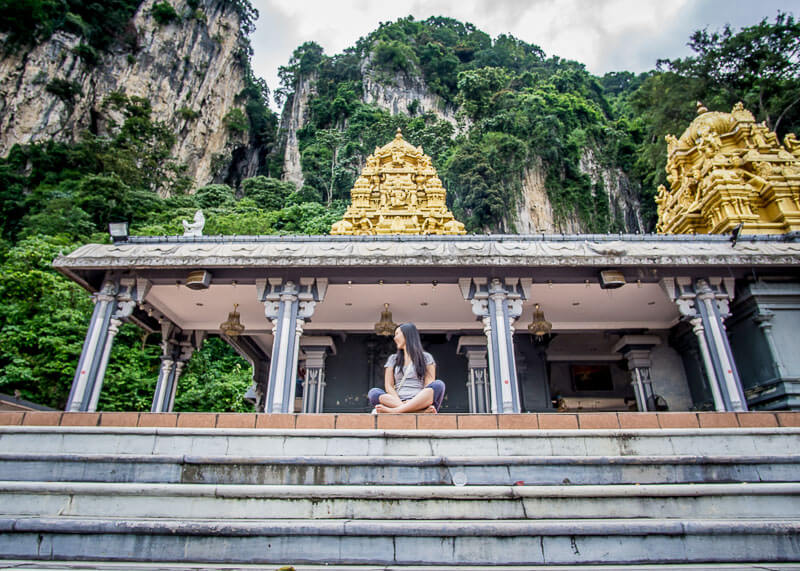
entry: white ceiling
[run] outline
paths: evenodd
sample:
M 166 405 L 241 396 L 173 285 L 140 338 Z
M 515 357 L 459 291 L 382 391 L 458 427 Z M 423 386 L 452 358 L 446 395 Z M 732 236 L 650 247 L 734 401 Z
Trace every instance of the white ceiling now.
M 308 332 L 370 332 L 378 320 L 384 303 L 389 303 L 394 322 L 414 321 L 421 331 L 482 331 L 482 326 L 472 313 L 470 303 L 464 301 L 457 284 L 426 284 L 371 284 L 329 285 L 325 300 L 317 305 L 311 321 L 303 328 Z M 515 323 L 519 331 L 531 322 L 534 303 L 539 303 L 555 332 L 626 329 L 666 329 L 677 323 L 678 311 L 658 285 L 630 283 L 618 289 L 604 290 L 596 284 L 533 284 L 529 300 L 524 300 L 522 317 Z M 257 301 L 255 285 L 212 284 L 207 290 L 192 290 L 180 285 L 154 285 L 145 299 L 184 330 L 217 331 L 236 302 L 247 334 L 271 334 L 272 327 L 265 316 L 263 304 Z

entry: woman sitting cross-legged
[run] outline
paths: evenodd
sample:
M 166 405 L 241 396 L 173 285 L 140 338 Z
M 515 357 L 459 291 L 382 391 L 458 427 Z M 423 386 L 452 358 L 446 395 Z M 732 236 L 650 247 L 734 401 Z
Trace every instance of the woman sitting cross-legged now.
M 384 376 L 385 390 L 374 388 L 369 391 L 368 397 L 376 413 L 437 413 L 443 401 L 446 385 L 440 380 L 435 380 L 436 365 L 432 356 L 423 350 L 418 330 L 413 323 L 405 323 L 396 328 L 394 338 L 397 348 L 397 353 L 390 356 L 386 363 Z

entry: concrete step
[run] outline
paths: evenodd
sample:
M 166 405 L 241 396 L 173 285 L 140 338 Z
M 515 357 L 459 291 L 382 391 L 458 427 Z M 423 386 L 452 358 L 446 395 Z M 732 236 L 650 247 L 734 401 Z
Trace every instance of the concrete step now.
M 36 571 L 196 571 L 200 568 L 204 571 L 392 571 L 452 571 L 456 569 L 466 571 L 486 571 L 486 565 L 475 566 L 459 564 L 455 565 L 341 565 L 335 564 L 315 565 L 303 564 L 279 567 L 274 564 L 265 565 L 257 564 L 212 564 L 196 562 L 176 562 L 156 561 L 147 563 L 107 561 L 51 561 L 21 560 L 12 560 L 0 561 L 0 569 L 12 569 Z M 558 571 L 615 571 L 621 569 L 628 571 L 763 571 L 767 570 L 784 571 L 800 571 L 800 563 L 780 563 L 754 562 L 748 563 L 673 564 L 581 565 L 566 565 L 558 567 Z M 553 571 L 553 567 L 548 565 L 492 565 L 492 571 Z
M 794 482 L 800 473 L 800 455 L 766 456 L 508 456 L 428 457 L 391 456 L 286 456 L 282 457 L 71 454 L 50 453 L 0 454 L 0 481 L 38 481 L 180 483 L 296 485 L 346 484 L 449 485 L 455 480 L 472 485 L 508 485 L 520 482 L 528 485 L 591 484 L 703 483 L 708 482 Z
M 479 455 L 486 456 L 667 456 L 701 455 L 708 456 L 779 456 L 800 449 L 800 428 L 581 430 L 525 430 L 511 431 L 483 430 L 444 430 L 425 432 L 414 430 L 330 430 L 142 428 L 11 426 L 0 426 L 0 448 L 5 454 L 46 453 L 81 454 L 91 450 L 93 454 L 287 457 L 306 456 L 385 456 L 442 457 Z
M 800 521 L 779 519 L 759 520 L 596 520 L 482 521 L 268 520 L 231 521 L 172 519 L 20 518 L 0 518 L 0 551 L 7 559 L 96 559 L 114 561 L 182 561 L 238 563 L 317 564 L 334 561 L 340 564 L 413 565 L 454 565 L 635 564 L 779 562 L 797 562 Z
M 711 428 L 603 430 L 407 430 L 58 427 L 19 425 L 0 428 L 0 509 L 0 559 L 41 560 L 87 560 L 136 564 L 197 562 L 199 566 L 283 564 L 398 567 L 517 565 L 607 565 L 770 564 L 800 561 L 800 446 L 800 428 Z
M 270 518 L 281 519 L 437 520 L 445 513 L 450 520 L 556 519 L 679 518 L 757 518 L 767 513 L 772 518 L 791 518 L 800 513 L 800 483 L 760 484 L 714 484 L 574 486 L 282 486 L 182 484 L 139 484 L 20 482 L 0 482 L 0 514 L 11 516 L 71 516 L 105 518 L 171 518 L 216 519 L 220 521 Z

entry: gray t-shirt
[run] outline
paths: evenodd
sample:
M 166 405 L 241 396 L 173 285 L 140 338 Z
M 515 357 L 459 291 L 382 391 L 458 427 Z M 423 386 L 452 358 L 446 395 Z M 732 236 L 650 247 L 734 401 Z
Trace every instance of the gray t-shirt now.
M 424 386 L 424 379 L 418 379 L 413 363 L 411 363 L 403 368 L 403 370 L 395 369 L 396 357 L 396 353 L 390 355 L 385 365 L 385 368 L 392 368 L 394 372 L 395 382 L 395 388 L 398 389 L 398 395 L 401 400 L 407 400 L 414 397 L 421 391 Z M 423 352 L 424 359 L 426 367 L 435 363 L 433 357 L 427 352 Z

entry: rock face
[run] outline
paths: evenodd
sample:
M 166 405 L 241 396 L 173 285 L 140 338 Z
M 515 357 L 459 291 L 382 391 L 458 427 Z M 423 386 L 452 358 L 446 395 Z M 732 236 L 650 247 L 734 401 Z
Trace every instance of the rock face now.
M 536 161 L 524 171 L 522 186 L 522 196 L 518 203 L 513 222 L 517 232 L 525 234 L 532 233 L 584 233 L 588 231 L 577 218 L 557 219 L 546 191 L 546 174 L 540 161 Z M 601 181 L 608 195 L 610 220 L 620 220 L 624 226 L 622 230 L 627 233 L 645 232 L 640 212 L 640 203 L 636 192 L 626 174 L 619 169 L 607 168 L 600 164 L 591 148 L 585 148 L 580 163 L 581 171 L 589 176 L 593 185 Z
M 594 186 L 601 180 L 608 195 L 610 220 L 620 220 L 624 226 L 621 230 L 627 233 L 643 233 L 646 228 L 641 216 L 641 205 L 638 192 L 633 186 L 627 175 L 619 168 L 610 168 L 602 166 L 596 157 L 594 150 L 590 148 L 584 148 L 580 163 L 580 170 L 589 176 Z
M 195 178 L 198 186 L 211 182 L 224 165 L 228 164 L 233 150 L 246 143 L 246 134 L 233 134 L 226 128 L 224 118 L 231 109 L 238 107 L 236 97 L 245 85 L 245 72 L 236 56 L 240 43 L 240 17 L 229 1 L 201 0 L 198 11 L 190 9 L 184 0 L 172 2 L 181 20 L 160 26 L 150 14 L 155 0 L 143 0 L 127 29 L 135 39 L 135 48 L 116 42 L 101 55 L 96 65 L 88 65 L 72 51 L 80 42 L 80 37 L 60 32 L 26 52 L 22 50 L 0 59 L 0 155 L 6 155 L 12 146 L 50 139 L 66 142 L 76 141 L 85 130 L 101 135 L 109 135 L 123 118 L 103 104 L 110 93 L 116 93 L 148 99 L 152 106 L 152 119 L 166 123 L 177 135 L 172 155 L 187 166 L 187 175 Z M 54 79 L 74 84 L 74 97 L 66 100 L 45 89 Z
M 370 61 L 367 57 L 361 65 L 362 79 L 362 102 L 375 105 L 393 114 L 422 114 L 430 112 L 458 127 L 456 120 L 456 109 L 448 105 L 438 96 L 430 92 L 424 82 L 420 77 L 399 73 L 389 80 L 378 79 L 376 71 L 371 68 Z M 297 132 L 307 124 L 310 98 L 315 95 L 315 76 L 301 76 L 298 80 L 294 92 L 287 100 L 284 106 L 281 122 L 284 149 L 283 172 L 283 180 L 292 182 L 300 189 L 304 182 Z
M 552 205 L 547 194 L 545 184 L 546 174 L 540 161 L 536 161 L 524 171 L 522 185 L 522 198 L 518 202 L 514 223 L 517 232 L 522 234 L 549 233 L 580 233 L 580 226 L 577 220 L 568 220 L 558 223 L 554 215 Z
M 281 122 L 281 129 L 285 134 L 285 142 L 282 179 L 295 184 L 298 189 L 302 188 L 304 181 L 297 133 L 308 122 L 308 103 L 310 98 L 315 92 L 314 84 L 316 76 L 308 76 L 298 78 L 295 92 L 286 101 Z
M 365 103 L 375 105 L 388 111 L 393 114 L 403 113 L 411 115 L 431 112 L 456 126 L 456 109 L 446 104 L 442 98 L 430 92 L 422 78 L 401 73 L 395 74 L 391 81 L 377 81 L 375 71 L 371 68 L 368 58 L 362 66 L 362 73 L 363 99 Z

